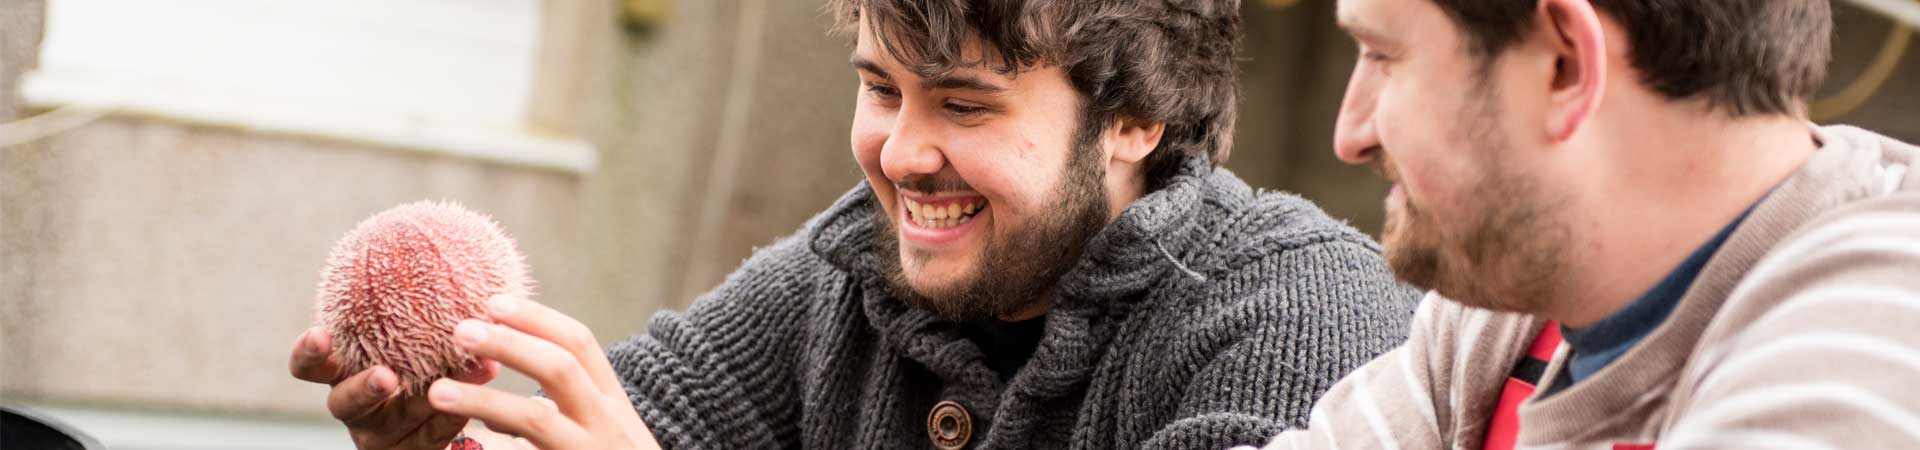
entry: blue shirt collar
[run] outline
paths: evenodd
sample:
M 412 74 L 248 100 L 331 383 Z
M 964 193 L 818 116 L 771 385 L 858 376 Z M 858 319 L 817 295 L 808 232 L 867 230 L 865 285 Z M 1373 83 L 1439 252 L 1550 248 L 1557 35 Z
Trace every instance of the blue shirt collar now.
M 1590 376 L 1620 357 L 1667 319 L 1713 255 L 1754 208 L 1751 204 L 1747 209 L 1691 254 L 1657 283 L 1625 308 L 1590 326 L 1580 329 L 1562 326 L 1562 333 L 1567 344 L 1572 347 L 1571 359 L 1566 366 L 1568 382 L 1577 382 Z

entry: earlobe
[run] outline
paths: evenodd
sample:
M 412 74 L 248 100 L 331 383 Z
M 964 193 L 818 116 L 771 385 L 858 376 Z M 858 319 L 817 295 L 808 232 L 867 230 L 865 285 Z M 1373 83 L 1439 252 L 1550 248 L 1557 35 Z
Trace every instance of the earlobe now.
M 1541 13 L 1549 24 L 1554 41 L 1555 61 L 1547 126 L 1549 135 L 1553 141 L 1564 141 L 1572 137 L 1583 123 L 1598 109 L 1605 90 L 1607 67 L 1607 48 L 1601 21 L 1591 5 L 1586 0 L 1546 0 L 1541 3 Z
M 1145 121 L 1122 117 L 1117 119 L 1113 126 L 1109 128 L 1108 138 L 1112 152 L 1111 157 L 1115 162 L 1137 163 L 1143 160 L 1158 146 L 1165 129 L 1165 123 L 1158 121 Z

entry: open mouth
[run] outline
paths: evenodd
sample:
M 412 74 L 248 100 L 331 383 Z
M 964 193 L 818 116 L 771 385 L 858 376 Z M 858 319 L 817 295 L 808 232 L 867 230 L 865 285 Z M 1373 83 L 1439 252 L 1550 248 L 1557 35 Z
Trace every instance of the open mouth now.
M 986 200 L 981 197 L 966 197 L 919 201 L 902 196 L 908 219 L 914 224 L 922 228 L 937 229 L 957 227 L 969 223 L 988 206 Z

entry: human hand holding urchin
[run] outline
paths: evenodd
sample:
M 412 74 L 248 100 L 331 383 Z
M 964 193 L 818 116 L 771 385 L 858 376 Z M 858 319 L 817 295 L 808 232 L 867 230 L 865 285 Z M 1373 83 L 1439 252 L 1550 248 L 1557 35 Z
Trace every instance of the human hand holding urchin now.
M 390 208 L 363 221 L 332 247 L 316 297 L 317 320 L 330 336 L 344 373 L 357 373 L 377 365 L 388 366 L 397 376 L 399 393 L 420 392 L 435 380 L 481 369 L 481 364 L 452 340 L 455 326 L 466 318 L 490 321 L 485 303 L 494 296 L 529 297 L 532 288 L 525 263 L 514 243 L 492 219 L 450 202 L 421 201 Z

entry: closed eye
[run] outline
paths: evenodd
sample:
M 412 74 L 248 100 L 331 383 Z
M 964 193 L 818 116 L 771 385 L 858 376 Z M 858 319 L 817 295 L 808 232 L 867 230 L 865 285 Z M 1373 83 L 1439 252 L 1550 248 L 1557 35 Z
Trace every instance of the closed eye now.
M 1363 49 L 1361 53 L 1362 58 L 1374 62 L 1386 62 L 1391 60 L 1390 56 L 1381 52 L 1369 49 Z
M 901 95 L 898 89 L 890 86 L 875 84 L 869 84 L 866 89 L 874 95 L 886 99 L 896 99 Z
M 948 111 L 957 115 L 968 116 L 986 112 L 988 108 L 980 106 L 949 102 L 944 106 Z

